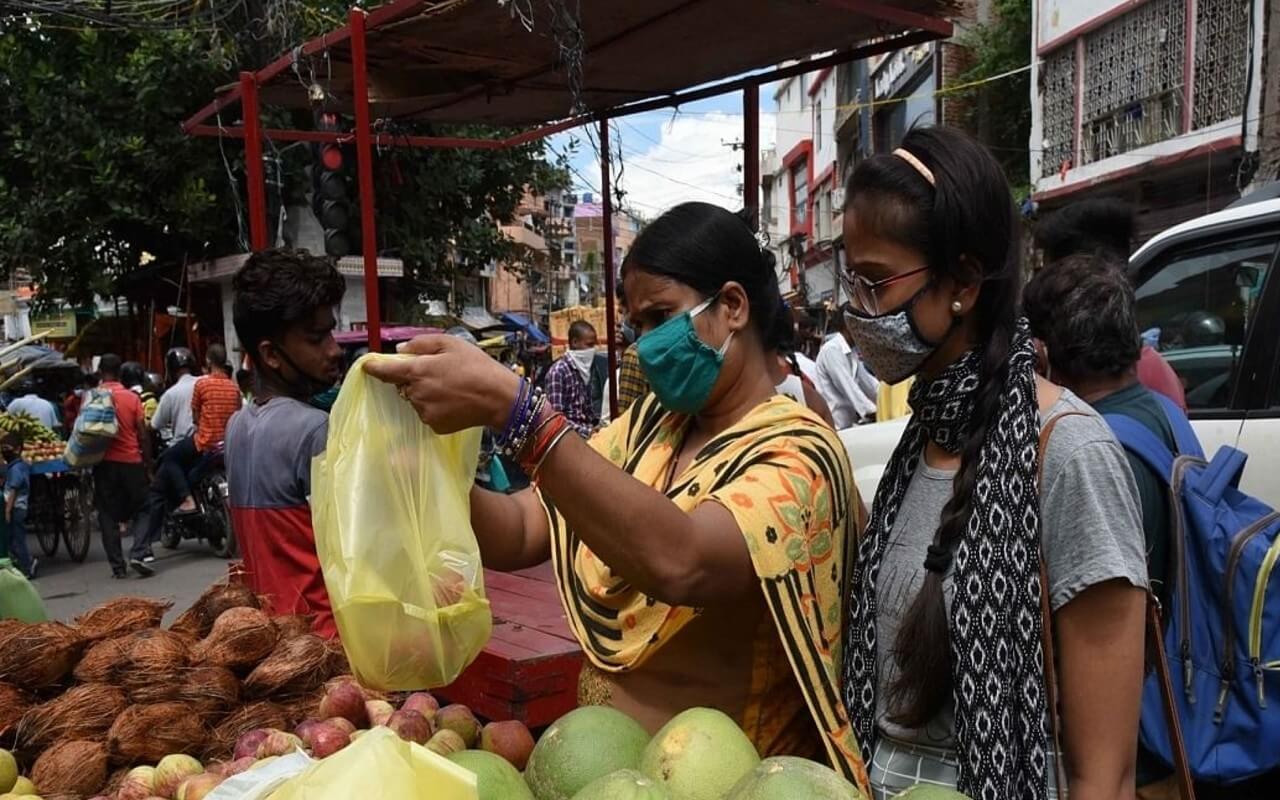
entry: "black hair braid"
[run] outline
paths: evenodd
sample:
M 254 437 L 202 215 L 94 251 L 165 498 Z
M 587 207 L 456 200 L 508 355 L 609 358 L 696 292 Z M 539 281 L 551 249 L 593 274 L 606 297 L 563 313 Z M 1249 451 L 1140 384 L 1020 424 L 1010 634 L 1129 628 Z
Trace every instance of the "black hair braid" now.
M 951 648 L 944 644 L 950 640 L 948 618 L 943 591 L 944 575 L 928 570 L 921 588 L 905 617 L 892 651 L 899 668 L 898 677 L 889 688 L 892 718 L 895 723 L 910 728 L 922 728 L 947 704 L 952 694 Z M 971 502 L 976 487 L 979 458 L 990 425 L 995 423 L 1008 375 L 1008 362 L 1014 331 L 1012 321 L 993 330 L 983 353 L 969 433 L 962 450 L 960 466 L 954 479 L 952 495 L 943 508 L 934 542 L 951 554 L 964 535 L 971 515 Z

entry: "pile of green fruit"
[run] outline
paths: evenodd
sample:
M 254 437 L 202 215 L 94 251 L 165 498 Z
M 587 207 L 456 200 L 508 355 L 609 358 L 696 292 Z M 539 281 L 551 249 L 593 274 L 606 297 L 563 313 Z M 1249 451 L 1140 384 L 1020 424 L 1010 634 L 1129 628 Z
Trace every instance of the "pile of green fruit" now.
M 64 449 L 64 443 L 56 433 L 25 412 L 20 411 L 12 413 L 0 413 L 0 437 L 11 433 L 20 436 L 24 444 L 23 451 L 23 458 L 32 463 L 60 458 Z
M 483 751 L 462 751 L 447 757 L 478 775 L 479 800 L 796 800 L 866 800 L 856 787 L 825 765 L 795 757 L 774 757 L 761 760 L 752 743 L 730 717 L 717 710 L 695 707 L 676 716 L 651 738 L 640 725 L 622 712 L 604 707 L 585 707 L 574 710 L 551 725 L 534 746 L 522 776 L 508 761 Z M 936 787 L 915 787 L 900 795 L 901 800 L 967 800 L 963 795 Z

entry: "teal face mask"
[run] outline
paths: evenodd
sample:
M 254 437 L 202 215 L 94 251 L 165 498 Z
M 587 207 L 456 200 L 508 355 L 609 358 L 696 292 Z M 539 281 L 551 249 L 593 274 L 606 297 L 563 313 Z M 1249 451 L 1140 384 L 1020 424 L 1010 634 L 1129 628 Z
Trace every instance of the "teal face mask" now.
M 707 309 L 717 299 L 718 293 L 691 310 L 671 318 L 639 338 L 636 345 L 639 364 L 651 388 L 664 408 L 672 412 L 693 415 L 703 409 L 719 376 L 724 358 L 733 336 L 732 331 L 719 349 L 709 346 L 698 337 L 693 325 L 693 318 Z

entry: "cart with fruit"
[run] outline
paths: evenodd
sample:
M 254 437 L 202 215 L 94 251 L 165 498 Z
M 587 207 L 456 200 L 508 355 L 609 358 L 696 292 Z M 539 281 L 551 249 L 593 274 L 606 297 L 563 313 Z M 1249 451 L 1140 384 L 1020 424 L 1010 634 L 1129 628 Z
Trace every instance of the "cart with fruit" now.
M 66 552 L 75 562 L 84 562 L 89 550 L 93 523 L 91 474 L 86 471 L 72 469 L 63 459 L 65 443 L 58 434 L 28 414 L 19 413 L 0 413 L 0 435 L 15 433 L 23 442 L 22 456 L 32 467 L 28 521 L 27 526 L 35 535 L 45 556 L 51 557 L 57 553 L 59 542 L 63 543 Z M 33 383 L 38 394 L 53 401 L 75 386 L 81 374 L 79 366 L 52 349 L 34 344 L 44 333 L 0 348 L 0 389 L 7 388 L 25 380 Z

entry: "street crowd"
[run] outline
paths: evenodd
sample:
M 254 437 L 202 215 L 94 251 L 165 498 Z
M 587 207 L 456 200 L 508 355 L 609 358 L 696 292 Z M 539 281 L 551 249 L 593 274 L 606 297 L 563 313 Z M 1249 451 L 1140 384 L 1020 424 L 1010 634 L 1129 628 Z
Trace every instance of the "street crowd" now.
M 1028 282 L 1009 185 L 995 158 L 967 135 L 941 127 L 908 132 L 899 149 L 861 161 L 848 178 L 843 226 L 845 303 L 825 340 L 781 300 L 773 259 L 743 216 L 701 202 L 679 204 L 644 227 L 621 265 L 622 349 L 616 374 L 601 368 L 598 331 L 581 321 L 569 329 L 567 352 L 537 379 L 523 376 L 457 336 L 427 335 L 400 346 L 412 358 L 367 362 L 366 371 L 392 385 L 436 432 L 487 427 L 490 453 L 515 480 L 471 490 L 471 521 L 487 569 L 518 570 L 553 559 L 569 625 L 585 651 L 579 701 L 614 705 L 653 729 L 690 706 L 715 706 L 737 719 L 761 753 L 821 758 L 883 799 L 919 782 L 956 787 L 975 798 L 1158 797 L 1172 784 L 1170 765 L 1140 745 L 1149 595 L 1168 603 L 1172 522 L 1165 478 L 1120 444 L 1107 419 L 1126 416 L 1176 453 L 1175 427 L 1185 421 L 1179 379 L 1142 340 L 1124 267 L 1130 243 L 1122 208 L 1107 204 L 1062 210 L 1038 231 L 1046 261 Z M 234 326 L 253 376 L 246 403 L 220 347 L 210 347 L 200 378 L 189 352 L 169 362 L 176 380 L 150 414 L 147 384 L 112 354 L 99 360 L 100 389 L 111 392 L 121 432 L 95 473 L 102 536 L 115 576 L 152 574 L 151 545 L 166 513 L 190 511 L 190 472 L 215 451 L 224 454 L 231 514 L 248 582 L 281 613 L 314 613 L 318 633 L 337 635 L 316 553 L 309 503 L 312 458 L 325 449 L 327 413 L 314 399 L 339 382 L 344 360 L 332 333 L 345 282 L 329 260 L 295 250 L 254 253 L 234 279 Z M 844 446 L 836 430 L 910 415 L 874 497 L 860 497 L 852 477 L 860 455 Z M 152 468 L 149 436 L 166 427 L 177 440 Z M 126 559 L 119 534 L 127 523 L 135 536 Z

